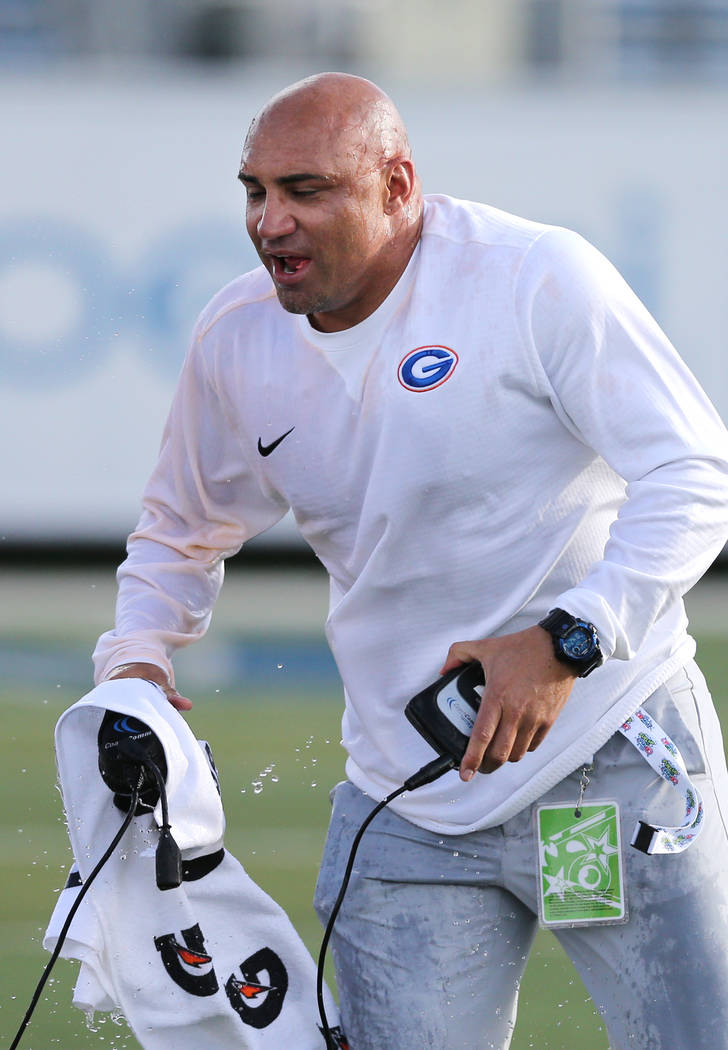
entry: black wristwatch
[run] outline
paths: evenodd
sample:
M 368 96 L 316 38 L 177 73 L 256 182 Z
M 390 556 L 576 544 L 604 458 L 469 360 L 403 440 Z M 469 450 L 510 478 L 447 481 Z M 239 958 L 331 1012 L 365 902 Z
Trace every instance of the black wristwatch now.
M 603 658 L 596 629 L 593 624 L 577 618 L 561 609 L 554 609 L 538 624 L 551 634 L 556 658 L 576 671 L 579 677 L 585 677 L 602 664 Z

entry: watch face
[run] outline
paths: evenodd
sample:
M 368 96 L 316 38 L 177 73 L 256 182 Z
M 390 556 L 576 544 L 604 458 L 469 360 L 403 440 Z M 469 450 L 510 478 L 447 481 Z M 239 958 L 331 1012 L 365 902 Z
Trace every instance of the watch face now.
M 563 650 L 568 657 L 575 659 L 582 659 L 589 656 L 593 653 L 595 646 L 593 635 L 587 628 L 580 626 L 575 626 L 562 641 Z

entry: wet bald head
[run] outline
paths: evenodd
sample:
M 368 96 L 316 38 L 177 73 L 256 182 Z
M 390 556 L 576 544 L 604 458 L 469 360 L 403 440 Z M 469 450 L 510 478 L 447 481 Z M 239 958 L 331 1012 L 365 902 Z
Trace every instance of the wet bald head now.
M 404 123 L 390 98 L 372 82 L 349 74 L 321 73 L 293 84 L 272 97 L 252 121 L 244 145 L 239 176 L 247 191 L 246 224 L 253 244 L 272 277 L 280 303 L 289 312 L 306 313 L 312 325 L 330 331 L 353 326 L 376 309 L 398 281 L 418 242 L 422 224 L 423 202 Z
M 411 159 L 411 149 L 403 121 L 393 102 L 377 85 L 366 79 L 349 74 L 329 72 L 308 77 L 285 88 L 271 98 L 252 121 L 245 142 L 244 155 L 252 138 L 260 132 L 271 131 L 277 126 L 294 125 L 299 129 L 310 128 L 313 133 L 326 139 L 339 153 L 342 149 L 363 166 L 378 166 L 398 157 Z

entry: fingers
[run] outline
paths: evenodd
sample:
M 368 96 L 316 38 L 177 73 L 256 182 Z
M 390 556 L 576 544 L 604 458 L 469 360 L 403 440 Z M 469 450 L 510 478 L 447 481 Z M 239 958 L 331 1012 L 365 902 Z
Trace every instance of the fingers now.
M 507 734 L 503 732 L 495 748 L 493 746 L 501 722 L 502 710 L 500 705 L 491 701 L 485 702 L 489 692 L 486 673 L 486 687 L 467 749 L 459 768 L 460 778 L 465 781 L 470 780 L 481 766 L 488 751 L 488 758 L 483 768 L 483 772 L 490 772 L 502 764 L 497 755 L 507 748 L 509 753 Z M 473 660 L 480 660 L 485 672 L 484 651 L 484 642 L 454 642 L 450 647 L 446 660 L 439 673 L 444 674 Z
M 460 778 L 464 781 L 469 781 L 484 762 L 486 754 L 494 741 L 500 725 L 501 717 L 501 708 L 495 704 L 487 704 L 482 702 L 466 751 L 459 768 Z M 507 735 L 502 733 L 498 746 L 489 753 L 489 759 L 483 766 L 483 772 L 492 772 L 503 763 L 496 758 L 508 745 Z
M 508 759 L 509 762 L 516 762 L 521 760 L 530 751 L 534 750 L 549 731 L 545 728 L 535 733 L 533 727 L 529 726 L 521 726 L 517 734 Z M 539 738 L 538 743 L 534 744 L 537 735 Z
M 528 747 L 528 751 L 534 751 L 541 743 L 547 734 L 549 727 L 542 727 L 535 732 L 531 741 Z
M 460 766 L 460 778 L 468 782 L 478 770 L 486 774 L 494 772 L 507 762 L 514 763 L 524 758 L 527 753 L 534 751 L 543 742 L 553 723 L 551 718 L 535 722 L 526 705 L 502 705 L 490 700 L 486 691 L 466 752 Z M 480 712 L 484 713 L 480 721 Z
M 514 634 L 475 641 L 457 642 L 450 647 L 442 674 L 472 660 L 478 660 L 484 669 L 485 687 L 473 730 L 460 767 L 460 776 L 463 781 L 471 780 L 477 770 L 490 774 L 508 762 L 518 762 L 541 744 L 567 700 L 574 682 L 573 672 L 555 660 L 550 638 L 542 628 L 535 626 Z
M 486 709 L 482 726 L 478 725 L 477 720 L 466 752 L 460 766 L 460 778 L 468 782 L 477 770 L 491 774 L 507 762 L 519 762 L 529 751 L 534 750 L 547 734 L 549 727 L 542 727 L 536 731 L 530 719 L 524 711 L 518 713 L 510 712 L 506 713 L 500 708 L 490 704 L 490 710 Z
M 487 773 L 493 772 L 510 759 L 519 729 L 517 722 L 505 717 L 506 706 L 498 700 L 493 687 L 489 682 L 489 673 L 487 669 L 488 642 L 483 640 L 457 642 L 452 644 L 440 673 L 444 674 L 457 667 L 474 660 L 480 661 L 484 669 L 486 683 L 480 707 L 468 745 L 459 769 L 461 780 L 471 780 L 478 768 Z
M 490 774 L 506 763 L 519 761 L 527 752 L 534 735 L 534 726 L 530 715 L 525 705 L 500 702 L 488 694 L 486 690 L 466 752 L 460 766 L 461 779 L 469 781 L 477 770 Z
M 457 642 L 450 646 L 446 660 L 438 673 L 442 675 L 455 668 L 478 658 L 475 648 L 479 643 L 473 642 Z
M 167 692 L 167 698 L 170 704 L 178 711 L 187 711 L 192 709 L 193 704 L 189 699 L 182 696 L 176 691 Z

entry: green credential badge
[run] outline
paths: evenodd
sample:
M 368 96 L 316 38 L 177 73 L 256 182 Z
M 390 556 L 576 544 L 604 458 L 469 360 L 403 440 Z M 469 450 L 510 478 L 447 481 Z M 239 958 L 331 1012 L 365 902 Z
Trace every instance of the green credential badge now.
M 539 920 L 543 926 L 549 927 L 625 923 L 627 918 L 619 824 L 619 809 L 616 802 L 606 801 L 581 806 L 579 818 L 575 816 L 574 805 L 548 805 L 537 808 L 537 827 L 539 847 Z

